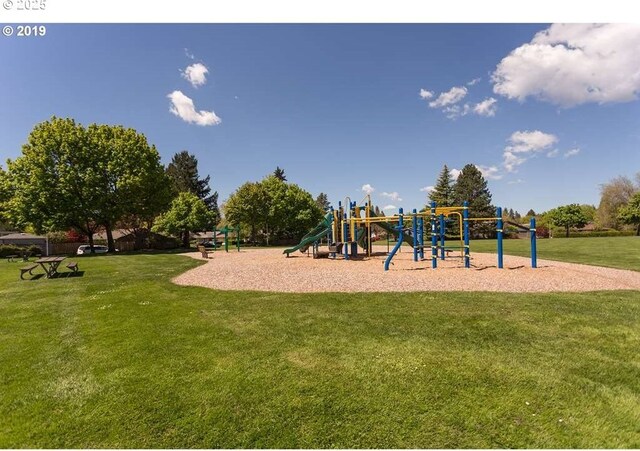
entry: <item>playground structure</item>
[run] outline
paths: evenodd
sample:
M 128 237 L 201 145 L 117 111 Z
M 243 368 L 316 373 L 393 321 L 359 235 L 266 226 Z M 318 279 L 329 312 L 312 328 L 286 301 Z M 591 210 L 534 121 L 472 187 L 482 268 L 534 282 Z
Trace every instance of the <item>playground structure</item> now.
M 436 203 L 432 202 L 429 209 L 419 212 L 415 209 L 406 215 L 401 207 L 398 214 L 390 216 L 377 215 L 372 205 L 370 196 L 366 196 L 360 203 L 352 202 L 350 198 L 346 198 L 344 204 L 340 201 L 337 209 L 332 208 L 318 225 L 302 238 L 299 244 L 284 251 L 287 257 L 294 251 L 306 252 L 312 246 L 314 258 L 320 255 L 319 249 L 321 241 L 325 238 L 328 245 L 328 256 L 335 259 L 340 255 L 346 260 L 358 256 L 358 247 L 363 248 L 369 257 L 372 253 L 372 225 L 377 225 L 396 237 L 396 243 L 389 252 L 384 263 L 384 271 L 388 270 L 393 258 L 405 242 L 413 248 L 413 262 L 425 261 L 425 248 L 430 249 L 431 268 L 438 268 L 438 259 L 445 260 L 451 251 L 458 250 L 466 268 L 470 268 L 470 244 L 469 223 L 473 221 L 496 222 L 497 256 L 497 267 L 503 270 L 503 227 L 502 208 L 497 208 L 495 217 L 470 218 L 468 202 L 464 202 L 462 206 L 438 207 Z M 531 243 L 531 268 L 537 268 L 536 229 L 535 218 L 531 218 L 528 230 Z M 452 245 L 447 243 L 447 223 L 456 224 L 455 240 L 460 244 Z M 521 225 L 505 221 L 521 229 Z
M 224 248 L 226 252 L 229 252 L 229 234 L 234 231 L 235 235 L 236 246 L 239 253 L 240 251 L 240 228 L 238 227 L 231 228 L 227 226 L 223 227 L 225 228 L 219 230 L 214 228 L 213 233 L 213 249 L 217 250 L 218 245 L 217 244 L 217 239 L 218 233 L 224 234 Z

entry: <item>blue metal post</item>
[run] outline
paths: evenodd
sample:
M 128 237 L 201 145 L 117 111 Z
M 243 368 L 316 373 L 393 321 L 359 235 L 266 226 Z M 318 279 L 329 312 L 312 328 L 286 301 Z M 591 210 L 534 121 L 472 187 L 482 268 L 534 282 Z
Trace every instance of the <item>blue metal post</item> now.
M 445 232 L 446 226 L 445 221 L 444 214 L 440 214 L 439 218 L 440 236 L 441 259 L 441 260 L 445 260 Z
M 498 266 L 499 269 L 503 269 L 503 228 L 502 209 L 501 207 L 497 207 L 497 239 Z
M 537 268 L 537 259 L 536 236 L 536 224 L 535 217 L 531 217 L 530 222 L 531 246 L 531 264 L 532 268 Z
M 470 262 L 469 251 L 470 253 L 469 244 L 469 220 L 468 201 L 464 201 L 463 206 L 463 229 L 464 251 L 464 262 L 465 268 L 470 268 Z
M 384 270 L 388 272 L 390 262 L 395 254 L 401 246 L 403 241 L 403 235 L 402 231 L 403 227 L 403 209 L 401 208 L 399 209 L 398 228 L 399 233 L 398 236 L 398 240 L 396 244 L 387 257 L 384 264 Z
M 349 259 L 348 232 L 348 228 L 347 213 L 344 213 L 343 220 L 343 237 L 344 241 L 343 244 L 344 255 L 344 259 L 347 260 Z
M 421 215 L 418 220 L 418 238 L 419 252 L 420 260 L 424 260 L 424 219 Z
M 418 262 L 417 233 L 418 228 L 417 219 L 417 210 L 413 209 L 412 221 L 412 225 L 413 243 L 414 243 L 413 250 L 413 256 L 414 262 Z
M 431 232 L 432 266 L 433 270 L 437 268 L 437 245 L 436 216 L 435 211 L 436 213 L 436 202 L 432 200 L 431 205 Z

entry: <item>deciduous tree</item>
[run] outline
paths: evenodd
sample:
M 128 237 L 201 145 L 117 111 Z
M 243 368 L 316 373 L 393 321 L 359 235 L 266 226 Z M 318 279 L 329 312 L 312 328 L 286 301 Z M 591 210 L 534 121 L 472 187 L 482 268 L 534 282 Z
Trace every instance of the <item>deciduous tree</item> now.
M 639 189 L 632 180 L 624 176 L 613 178 L 610 182 L 601 185 L 601 197 L 597 212 L 597 222 L 600 227 L 619 229 L 622 224 L 617 211 L 623 206 L 627 204 L 631 198 Z
M 627 204 L 623 206 L 618 209 L 618 219 L 624 223 L 627 224 L 636 226 L 636 236 L 640 236 L 640 192 L 636 192 L 632 197 Z
M 171 203 L 170 209 L 157 218 L 153 227 L 154 232 L 168 233 L 178 237 L 182 240 L 183 246 L 188 248 L 190 244 L 190 233 L 196 231 L 204 231 L 213 219 L 213 212 L 206 205 L 202 199 L 198 198 L 195 194 L 187 192 L 181 192 Z
M 166 170 L 167 174 L 171 180 L 171 184 L 175 195 L 181 192 L 189 192 L 194 194 L 204 201 L 207 206 L 214 214 L 214 222 L 207 227 L 214 228 L 220 219 L 220 211 L 218 205 L 218 191 L 211 193 L 210 180 L 210 174 L 201 180 L 198 169 L 198 161 L 196 157 L 185 150 L 177 153 L 173 157 Z
M 570 228 L 575 227 L 580 228 L 587 224 L 588 220 L 579 204 L 568 204 L 570 205 L 561 206 L 551 210 L 545 215 L 554 225 L 564 227 L 566 233 L 566 237 L 569 237 L 569 232 Z

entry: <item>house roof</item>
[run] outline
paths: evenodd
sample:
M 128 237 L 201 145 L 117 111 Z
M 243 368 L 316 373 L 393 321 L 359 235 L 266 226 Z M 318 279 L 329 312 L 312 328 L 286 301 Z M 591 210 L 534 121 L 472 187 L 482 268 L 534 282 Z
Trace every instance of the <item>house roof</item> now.
M 128 235 L 132 232 L 126 229 L 113 229 L 112 232 L 113 239 L 116 240 L 123 237 Z M 94 239 L 105 240 L 107 239 L 107 236 L 106 231 L 101 231 L 94 234 Z
M 5 236 L 0 236 L 0 240 L 14 240 L 35 239 L 46 239 L 46 237 L 27 233 L 11 233 L 13 234 L 3 235 Z

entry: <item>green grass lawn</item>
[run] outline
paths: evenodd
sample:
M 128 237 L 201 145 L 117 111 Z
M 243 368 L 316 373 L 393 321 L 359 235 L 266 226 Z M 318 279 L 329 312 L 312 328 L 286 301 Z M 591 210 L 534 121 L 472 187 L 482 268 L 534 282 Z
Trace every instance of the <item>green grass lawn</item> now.
M 82 277 L 20 281 L 18 264 L 0 263 L 0 447 L 65 448 L 225 447 L 328 448 L 374 447 L 503 448 L 640 447 L 640 292 L 606 292 L 575 294 L 417 293 L 409 294 L 277 294 L 253 292 L 224 292 L 172 285 L 169 278 L 200 263 L 178 255 L 123 255 L 79 258 Z
M 640 271 L 640 237 L 630 236 L 620 237 L 567 238 L 537 239 L 538 259 L 545 259 L 610 267 Z M 530 239 L 504 239 L 503 244 L 505 254 L 528 257 L 530 256 Z M 471 240 L 470 245 L 471 252 L 497 252 L 497 242 L 494 238 L 486 240 Z M 387 243 L 381 240 L 375 243 L 374 249 L 378 251 L 386 251 Z M 411 251 L 409 245 L 403 245 L 402 252 Z M 459 246 L 459 241 L 447 243 L 455 246 Z M 390 243 L 392 247 L 396 243 Z M 430 251 L 426 248 L 425 253 Z
M 640 271 L 640 237 L 630 236 L 617 237 L 567 238 L 537 239 L 538 258 L 603 266 Z M 524 256 L 530 256 L 530 239 L 511 239 L 503 241 L 505 254 Z M 471 251 L 482 252 L 496 252 L 496 240 L 475 240 L 470 243 Z

